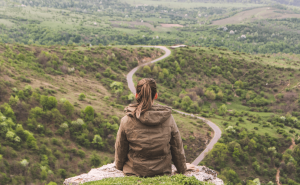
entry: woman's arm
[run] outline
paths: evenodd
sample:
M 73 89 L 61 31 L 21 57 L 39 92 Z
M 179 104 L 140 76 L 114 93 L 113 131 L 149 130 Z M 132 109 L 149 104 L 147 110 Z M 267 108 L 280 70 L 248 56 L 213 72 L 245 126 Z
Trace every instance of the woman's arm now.
M 185 173 L 187 168 L 186 165 L 186 159 L 182 141 L 178 128 L 172 115 L 171 116 L 172 122 L 171 139 L 170 143 L 171 147 L 172 160 L 177 169 L 178 173 Z
M 127 161 L 127 156 L 129 148 L 129 144 L 127 140 L 124 125 L 126 124 L 128 117 L 126 116 L 122 118 L 119 129 L 117 135 L 115 146 L 115 163 L 116 167 L 118 170 L 122 170 L 125 162 Z

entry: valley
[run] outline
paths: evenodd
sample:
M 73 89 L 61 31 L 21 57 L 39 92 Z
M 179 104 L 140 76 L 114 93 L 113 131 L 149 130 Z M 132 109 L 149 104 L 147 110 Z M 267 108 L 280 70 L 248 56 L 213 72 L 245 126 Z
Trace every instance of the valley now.
M 218 177 L 228 185 L 274 184 L 289 185 L 300 185 L 300 36 L 300 8 L 298 2 L 281 0 L 197 0 L 160 0 L 156 1 L 148 0 L 135 1 L 131 0 L 48 1 L 32 0 L 0 0 L 0 184 L 39 184 L 53 185 L 62 184 L 65 179 L 85 173 L 95 168 L 114 162 L 114 145 L 121 118 L 125 115 L 123 110 L 129 104 L 135 102 L 135 86 L 141 78 L 154 78 L 157 83 L 159 97 L 156 103 L 172 107 L 174 117 L 182 138 L 187 162 L 207 167 L 218 172 Z M 116 179 L 110 178 L 89 184 L 121 183 L 126 184 L 156 184 L 160 182 L 167 184 L 210 184 L 182 175 L 170 177 L 141 178 L 125 177 Z M 171 49 L 173 45 L 186 45 L 182 48 Z

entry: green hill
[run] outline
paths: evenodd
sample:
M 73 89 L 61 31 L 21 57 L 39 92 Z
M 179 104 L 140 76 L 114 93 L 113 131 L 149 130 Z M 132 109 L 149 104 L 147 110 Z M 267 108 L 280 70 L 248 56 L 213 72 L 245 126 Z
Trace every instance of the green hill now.
M 0 44 L 0 136 L 0 167 L 1 171 L 0 178 L 0 184 L 26 184 L 30 183 L 43 184 L 53 181 L 61 184 L 65 178 L 89 172 L 91 168 L 100 166 L 114 161 L 114 150 L 115 136 L 119 125 L 119 121 L 124 115 L 123 108 L 133 101 L 133 96 L 127 87 L 125 76 L 131 68 L 135 67 L 139 62 L 148 61 L 162 55 L 162 51 L 152 48 L 130 47 L 71 47 L 53 46 L 47 47 L 35 46 Z M 207 125 L 192 118 L 185 117 L 174 113 L 174 117 L 177 123 L 184 141 L 188 162 L 192 162 L 205 147 L 205 141 L 212 137 L 208 134 L 211 130 Z
M 299 145 L 295 146 L 293 150 L 287 150 L 292 144 L 292 139 L 300 144 L 299 136 L 300 130 L 300 104 L 299 79 L 300 73 L 298 65 L 279 65 L 275 56 L 269 55 L 251 55 L 219 48 L 190 47 L 173 50 L 173 55 L 163 61 L 144 67 L 137 72 L 137 78 L 152 77 L 158 80 L 160 101 L 179 109 L 205 117 L 218 125 L 223 131 L 222 137 L 202 163 L 207 166 L 220 172 L 219 177 L 229 184 L 241 183 L 258 177 L 264 185 L 270 181 L 275 182 L 278 167 L 281 172 L 280 182 L 293 184 L 292 180 L 300 183 L 299 174 Z

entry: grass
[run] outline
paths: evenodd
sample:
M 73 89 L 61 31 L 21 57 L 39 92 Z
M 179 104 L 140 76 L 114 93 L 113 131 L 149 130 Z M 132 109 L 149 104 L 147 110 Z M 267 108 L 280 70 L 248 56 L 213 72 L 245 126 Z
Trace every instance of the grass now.
M 182 175 L 176 175 L 171 177 L 169 176 L 159 176 L 151 178 L 128 177 L 110 178 L 105 179 L 98 181 L 84 183 L 84 185 L 109 185 L 107 184 L 114 185 L 143 185 L 156 184 L 175 185 L 189 184 L 200 185 L 208 185 L 212 183 L 202 182 L 198 181 L 195 177 L 186 177 Z
M 14 23 L 8 20 L 2 19 L 0 19 L 0 24 L 3 24 L 9 26 L 13 26 L 14 24 Z

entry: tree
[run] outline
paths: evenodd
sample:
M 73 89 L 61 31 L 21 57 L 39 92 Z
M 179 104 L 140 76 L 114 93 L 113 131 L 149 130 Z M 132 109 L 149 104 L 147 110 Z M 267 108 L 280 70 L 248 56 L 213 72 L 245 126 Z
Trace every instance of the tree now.
M 50 110 L 57 107 L 57 99 L 55 97 L 51 96 L 49 98 L 48 96 L 47 105 L 47 109 Z
M 251 151 L 255 151 L 256 147 L 257 149 L 256 141 L 253 139 L 251 139 L 248 145 L 250 150 Z
M 190 106 L 193 102 L 190 98 L 189 96 L 185 96 L 182 100 L 181 104 L 181 108 L 187 111 L 189 110 Z
M 212 152 L 209 152 L 205 160 L 206 161 L 210 164 L 214 164 L 215 168 L 217 169 L 221 169 L 225 166 L 227 158 L 227 155 L 229 151 L 227 145 L 222 143 L 216 143 L 211 151 Z
M 143 67 L 143 72 L 149 74 L 151 73 L 151 68 L 147 65 Z
M 25 96 L 23 90 L 20 90 L 18 93 L 18 95 L 19 99 L 24 100 L 25 98 Z
M 73 114 L 74 110 L 74 106 L 67 100 L 65 101 L 64 102 L 62 106 L 62 108 L 65 114 L 69 116 L 71 116 Z
M 93 121 L 94 119 L 94 110 L 92 106 L 87 106 L 84 111 L 85 117 L 85 121 Z
M 100 135 L 95 135 L 93 141 L 92 142 L 95 148 L 100 149 L 104 147 L 104 142 L 103 144 L 102 139 Z
M 84 101 L 86 97 L 87 96 L 83 93 L 82 92 L 79 96 L 79 100 L 82 101 Z
M 120 94 L 123 92 L 123 87 L 124 89 L 123 84 L 122 82 L 113 81 L 115 82 L 111 83 L 110 87 L 112 88 L 115 93 Z
M 221 171 L 221 175 L 225 176 L 226 180 L 224 181 L 229 184 L 236 184 L 240 182 L 240 180 L 238 174 L 232 169 L 225 169 Z
M 9 100 L 9 105 L 13 106 L 18 105 L 16 104 L 20 101 L 19 100 L 18 96 L 13 97 L 12 94 Z
M 219 92 L 217 94 L 217 98 L 218 100 L 222 100 L 224 95 L 223 94 L 223 93 L 220 89 Z
M 222 106 L 220 106 L 218 110 L 220 115 L 223 115 L 227 113 L 227 107 L 224 103 Z
M 101 161 L 99 155 L 98 155 L 94 153 L 93 152 L 91 159 L 90 158 L 91 164 L 92 166 L 97 167 L 101 164 Z
M 239 160 L 240 152 L 238 148 L 234 148 L 234 151 L 232 155 L 234 160 L 236 161 Z
M 205 95 L 209 100 L 215 100 L 216 96 L 215 92 L 212 90 L 206 90 Z
M 49 96 L 46 96 L 42 95 L 40 99 L 40 103 L 43 107 L 44 110 L 50 110 L 54 108 L 56 108 L 57 104 L 57 101 L 55 97 L 51 96 L 47 97 Z
M 38 148 L 36 141 L 36 140 L 32 134 L 28 135 L 26 142 L 28 147 L 34 150 L 37 150 Z

